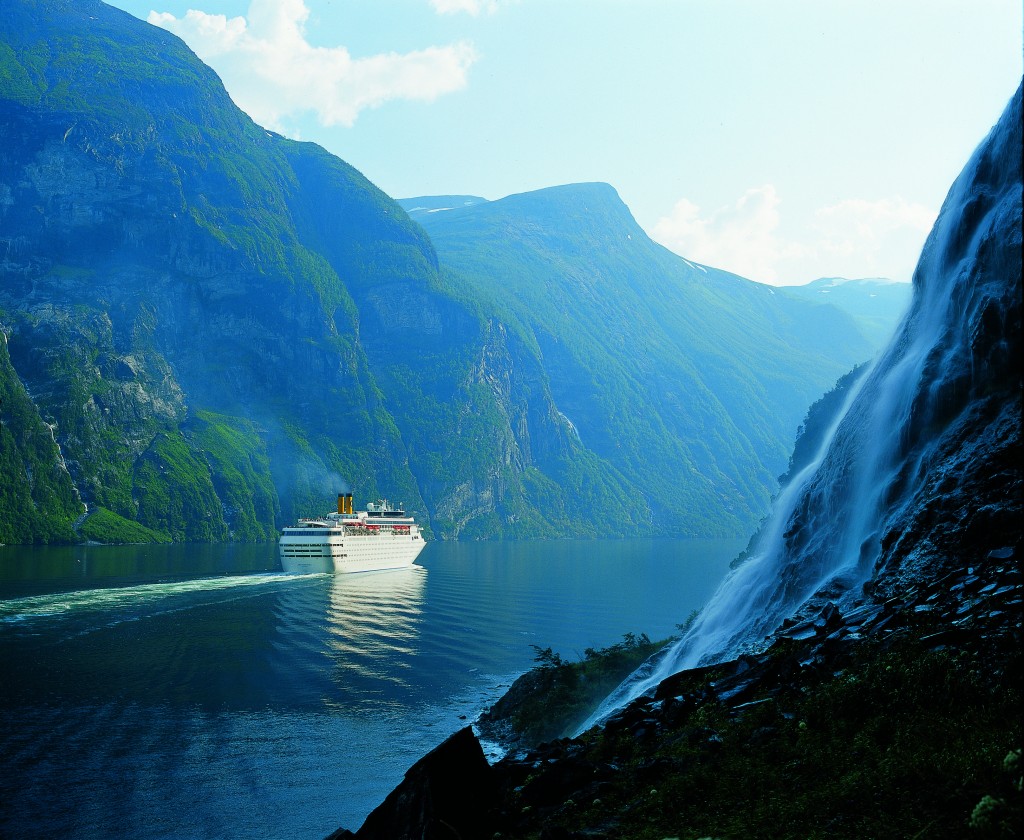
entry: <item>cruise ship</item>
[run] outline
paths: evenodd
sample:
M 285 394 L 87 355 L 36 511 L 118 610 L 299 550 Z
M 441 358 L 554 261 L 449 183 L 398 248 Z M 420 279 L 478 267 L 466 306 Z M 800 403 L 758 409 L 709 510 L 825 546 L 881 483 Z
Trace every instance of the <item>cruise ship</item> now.
M 352 493 L 338 495 L 337 511 L 312 519 L 300 519 L 298 524 L 284 528 L 279 541 L 280 560 L 284 572 L 291 574 L 366 572 L 410 567 L 425 545 L 419 528 L 412 517 L 407 515 L 401 506 L 393 506 L 385 500 L 367 504 L 366 510 L 354 511 Z

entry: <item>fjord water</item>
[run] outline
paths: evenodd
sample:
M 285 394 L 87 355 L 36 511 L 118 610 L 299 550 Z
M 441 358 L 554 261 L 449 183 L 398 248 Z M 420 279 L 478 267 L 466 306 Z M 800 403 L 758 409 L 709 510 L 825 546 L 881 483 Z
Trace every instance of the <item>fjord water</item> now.
M 495 700 L 517 674 L 531 667 L 535 644 L 571 657 L 619 641 L 627 631 L 663 639 L 708 599 L 742 541 L 610 541 L 430 544 L 410 571 L 341 576 L 287 576 L 278 571 L 274 546 L 93 547 L 54 549 L 0 548 L 0 837 L 150 838 L 322 837 L 342 825 L 355 829 L 401 778 L 411 764 Z

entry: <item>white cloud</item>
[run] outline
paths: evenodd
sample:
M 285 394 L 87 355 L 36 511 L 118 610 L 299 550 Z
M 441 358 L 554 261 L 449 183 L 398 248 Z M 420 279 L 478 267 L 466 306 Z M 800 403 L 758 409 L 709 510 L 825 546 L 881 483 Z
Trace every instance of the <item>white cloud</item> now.
M 840 276 L 886 276 L 909 281 L 928 233 L 938 215 L 935 211 L 897 196 L 873 201 L 849 199 L 816 211 L 811 227 L 816 237 L 816 251 L 821 262 L 836 265 L 839 270 L 832 272 Z
M 497 11 L 499 5 L 498 0 L 430 0 L 430 4 L 438 14 L 451 14 L 465 12 L 475 17 L 484 12 L 491 14 Z
M 781 260 L 799 257 L 802 251 L 798 245 L 783 242 L 778 236 L 780 200 L 773 185 L 768 184 L 749 190 L 733 204 L 719 209 L 702 219 L 699 207 L 685 198 L 678 201 L 670 215 L 659 220 L 653 231 L 653 238 L 672 250 L 692 260 L 730 271 L 751 279 L 769 283 L 778 280 L 777 267 Z
M 217 71 L 235 102 L 259 123 L 287 134 L 283 121 L 305 112 L 314 112 L 322 125 L 352 125 L 361 111 L 397 99 L 432 101 L 444 94 L 465 88 L 468 70 L 478 56 L 470 43 L 431 47 L 403 54 L 393 52 L 355 59 L 344 46 L 318 47 L 308 43 L 303 27 L 310 13 L 303 0 L 251 0 L 246 19 L 190 10 L 180 19 L 169 13 L 151 12 L 147 20 L 176 34 Z
M 797 235 L 781 236 L 780 199 L 774 186 L 769 184 L 749 190 L 734 203 L 705 215 L 698 206 L 684 198 L 677 202 L 671 214 L 657 221 L 651 237 L 684 257 L 766 283 L 803 283 L 822 276 L 868 277 L 883 276 L 898 280 L 909 280 L 926 237 L 936 217 L 935 211 L 897 196 L 873 201 L 850 199 L 816 210 Z M 788 218 L 788 230 L 800 230 Z

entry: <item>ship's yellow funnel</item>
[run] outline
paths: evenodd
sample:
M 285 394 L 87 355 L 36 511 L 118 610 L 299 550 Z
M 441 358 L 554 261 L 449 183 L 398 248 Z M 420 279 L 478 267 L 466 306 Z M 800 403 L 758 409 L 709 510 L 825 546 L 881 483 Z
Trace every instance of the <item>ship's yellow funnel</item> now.
M 349 514 L 353 514 L 353 493 L 348 493 L 345 497 L 345 512 Z
M 345 500 L 343 494 L 339 493 L 337 497 L 337 508 L 338 514 L 345 514 Z

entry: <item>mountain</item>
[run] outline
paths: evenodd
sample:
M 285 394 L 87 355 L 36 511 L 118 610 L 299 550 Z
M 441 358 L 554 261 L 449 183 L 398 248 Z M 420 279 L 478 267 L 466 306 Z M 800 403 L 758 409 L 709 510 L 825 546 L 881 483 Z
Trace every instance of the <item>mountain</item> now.
M 400 436 L 384 407 L 358 336 L 359 314 L 352 292 L 402 276 L 425 286 L 437 265 L 423 231 L 360 174 L 316 146 L 286 140 L 255 125 L 232 104 L 218 78 L 175 37 L 99 2 L 7 3 L 0 26 L 0 134 L 0 235 L 4 256 L 0 278 L 0 323 L 7 338 L 4 386 L 23 407 L 15 417 L 3 406 L 3 451 L 22 468 L 4 472 L 5 498 L 27 482 L 37 518 L 59 524 L 64 536 L 85 502 L 91 515 L 80 534 L 102 540 L 116 533 L 143 540 L 149 532 L 186 541 L 268 539 L 282 520 L 320 509 L 347 480 L 363 498 L 386 493 L 424 511 Z M 10 542 L 52 538 L 18 515 L 24 503 L 6 511 L 3 536 Z M 23 438 L 45 441 L 41 426 L 54 430 L 45 460 L 58 466 L 45 474 L 31 466 Z M 339 224 L 346 229 L 343 241 L 323 242 Z
M 418 223 L 352 167 L 313 144 L 291 141 L 258 126 L 234 106 L 219 80 L 177 37 L 94 0 L 19 0 L 7 3 L 0 21 L 0 387 L 0 542 L 268 540 L 289 519 L 322 511 L 339 490 L 404 502 L 436 537 L 473 538 L 651 534 L 732 535 L 748 530 L 764 513 L 806 406 L 873 349 L 848 317 L 707 267 L 693 266 L 648 241 L 610 186 L 577 185 L 489 202 L 467 195 L 414 201 Z
M 1021 478 L 1020 451 L 1021 397 L 1021 90 L 951 188 L 915 270 L 913 303 L 893 339 L 835 412 L 830 431 L 804 469 L 785 488 L 751 560 L 733 573 L 665 664 L 666 669 L 730 655 L 758 645 L 785 619 L 826 596 L 844 609 L 861 604 L 867 591 L 883 598 L 894 597 L 910 583 L 930 583 L 1020 541 Z
M 808 404 L 853 365 L 872 356 L 872 346 L 841 311 L 796 301 L 776 290 L 709 267 L 694 265 L 649 240 L 611 186 L 597 183 L 563 186 L 460 207 L 443 198 L 435 204 L 450 208 L 416 217 L 429 233 L 444 270 L 441 275 L 452 296 L 493 315 L 544 364 L 553 401 L 579 443 L 609 466 L 632 497 L 644 499 L 655 522 L 665 523 L 664 533 L 703 534 L 712 498 L 732 516 L 727 528 L 744 530 L 765 506 L 764 493 L 784 466 L 795 430 Z M 400 202 L 407 208 L 428 204 L 420 197 Z
M 911 301 L 912 284 L 891 281 L 883 278 L 849 279 L 841 278 L 821 278 L 808 284 L 781 288 L 786 294 L 806 300 L 835 306 L 853 317 L 861 330 L 870 341 L 881 347 L 888 341 Z

